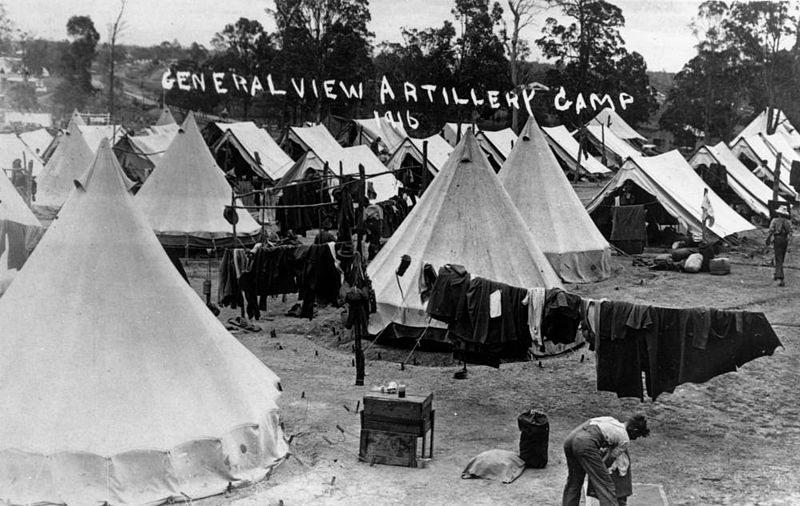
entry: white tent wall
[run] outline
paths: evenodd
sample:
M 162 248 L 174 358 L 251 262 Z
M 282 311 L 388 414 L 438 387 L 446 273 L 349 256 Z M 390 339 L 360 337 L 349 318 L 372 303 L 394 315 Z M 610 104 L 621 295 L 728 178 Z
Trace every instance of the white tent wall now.
M 392 122 L 385 118 L 381 118 L 353 119 L 353 128 L 357 129 L 357 133 L 354 145 L 370 145 L 376 138 L 380 137 L 382 146 L 389 154 L 393 153 L 408 136 L 407 132 L 401 123 Z
M 610 246 L 592 221 L 566 177 L 535 120 L 530 116 L 509 156 L 498 174 L 499 178 L 532 234 L 535 241 L 563 281 L 571 283 L 583 283 L 600 281 L 611 276 Z
M 542 127 L 547 140 L 555 155 L 566 165 L 573 171 L 579 174 L 591 174 L 597 176 L 603 176 L 611 173 L 610 169 L 606 167 L 599 161 L 595 158 L 591 156 L 584 150 L 581 155 L 581 163 L 578 164 L 579 143 L 568 131 L 562 124 L 556 127 Z
M 19 134 L 20 139 L 41 159 L 44 155 L 54 138 L 45 128 L 24 132 Z
M 466 134 L 467 130 L 471 130 L 475 136 L 480 132 L 480 128 L 477 127 L 477 125 L 469 123 L 458 123 L 447 122 L 443 127 L 441 132 L 446 141 L 452 146 L 455 146 L 459 141 L 459 127 L 461 130 L 460 134 L 462 138 Z
M 93 158 L 93 153 L 77 126 L 73 124 L 60 138 L 58 146 L 46 164 L 38 180 L 38 186 L 35 206 L 55 210 L 61 207 L 74 188 L 73 181 L 81 175 L 87 169 Z
M 589 123 L 593 125 L 603 125 L 621 139 L 625 140 L 646 142 L 648 140 L 640 134 L 623 119 L 615 110 L 608 108 L 603 108 Z
M 12 168 L 15 160 L 19 160 L 19 167 L 28 170 L 27 164 L 31 165 L 33 175 L 38 177 L 41 173 L 44 165 L 40 157 L 31 149 L 15 134 L 10 133 L 5 134 L 0 134 L 0 168 L 6 176 L 10 177 Z
M 755 213 L 765 219 L 769 219 L 768 201 L 772 199 L 772 190 L 768 187 L 743 165 L 723 142 L 713 146 L 703 146 L 698 149 L 689 160 L 689 164 L 696 170 L 702 163 L 709 167 L 713 162 L 724 166 L 727 173 L 727 184 L 736 195 Z
M 396 172 L 400 170 L 405 159 L 409 156 L 413 158 L 421 168 L 423 161 L 423 143 L 427 142 L 427 165 L 428 171 L 432 178 L 442 168 L 453 149 L 440 135 L 434 135 L 427 138 L 419 139 L 408 137 L 400 144 L 390 158 L 386 163 L 388 169 Z
M 463 265 L 473 276 L 478 276 L 520 287 L 560 287 L 561 282 L 537 244 L 526 224 L 492 169 L 473 135 L 468 132 L 417 204 L 366 269 L 376 292 L 378 311 L 370 319 L 369 333 L 376 334 L 393 323 L 424 330 L 428 326 L 442 328 L 443 324 L 427 317 L 419 292 L 419 280 L 424 264 L 429 263 L 437 269 L 448 263 Z M 394 273 L 403 254 L 411 256 L 411 263 L 404 276 L 397 280 Z
M 629 158 L 636 158 L 644 155 L 629 143 L 615 134 L 610 130 L 597 124 L 590 123 L 585 127 L 588 134 L 588 140 L 602 153 L 604 149 L 609 165 L 613 165 L 619 168 Z
M 516 140 L 517 136 L 510 127 L 499 131 L 491 131 L 483 130 L 474 135 L 490 161 L 495 166 L 497 171 L 509 155 Z
M 749 160 L 755 167 L 753 171 L 758 177 L 769 181 L 766 183 L 770 188 L 774 179 L 774 171 L 777 161 L 777 157 L 775 152 L 770 146 L 763 135 L 758 134 L 748 138 L 740 138 L 735 144 L 730 147 L 731 151 L 739 158 L 743 157 Z M 779 190 L 782 195 L 792 198 L 797 198 L 797 193 L 790 185 L 790 164 L 787 168 L 783 162 L 781 164 L 782 169 L 779 178 Z M 762 160 L 767 160 L 767 167 L 766 173 L 761 164 Z
M 329 154 L 334 153 L 343 148 L 323 124 L 304 127 L 290 127 L 287 136 L 288 140 L 298 145 L 303 152 L 313 150 L 321 160 L 327 159 Z
M 216 123 L 217 127 L 225 134 L 210 148 L 215 154 L 225 143 L 229 142 L 236 147 L 257 175 L 268 178 L 274 182 L 281 178 L 292 165 L 292 159 L 279 146 L 266 130 L 258 127 L 252 122 L 239 122 L 235 123 Z
M 707 186 L 676 149 L 658 156 L 629 159 L 586 207 L 590 214 L 598 208 L 607 197 L 620 188 L 629 180 L 655 197 L 668 213 L 677 219 L 683 232 L 689 233 L 696 239 L 702 237 L 702 209 L 703 191 Z M 709 190 L 709 200 L 714 211 L 715 221 L 709 230 L 718 237 L 723 238 L 736 233 L 756 228 L 744 219 L 724 202 L 717 194 Z
M 127 192 L 127 182 L 106 142 L 49 230 L 0 301 L 0 366 L 4 380 L 0 385 L 0 401 L 6 407 L 0 413 L 0 488 L 4 501 L 13 504 L 155 504 L 196 499 L 225 492 L 229 485 L 242 486 L 263 478 L 288 454 L 278 416 L 279 378 L 232 336 L 176 271 Z
M 780 110 L 774 108 L 773 113 L 776 117 L 773 121 L 777 121 L 777 126 L 776 133 L 784 135 L 793 149 L 800 149 L 800 132 L 789 122 L 784 113 Z M 742 138 L 746 139 L 758 134 L 767 134 L 768 111 L 765 109 L 758 114 L 743 130 L 736 135 L 731 144 L 732 146 Z

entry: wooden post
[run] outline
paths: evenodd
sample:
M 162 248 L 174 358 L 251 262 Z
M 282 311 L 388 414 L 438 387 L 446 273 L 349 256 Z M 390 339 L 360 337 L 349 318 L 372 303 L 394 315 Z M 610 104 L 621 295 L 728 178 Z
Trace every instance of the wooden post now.
M 423 163 L 422 186 L 420 195 L 426 190 L 429 183 L 428 157 L 428 142 L 426 139 L 423 143 Z
M 363 255 L 363 233 L 365 204 L 368 203 L 368 199 L 365 194 L 367 190 L 365 176 L 365 169 L 361 163 L 358 167 L 359 171 L 359 178 L 360 182 L 359 184 L 358 209 L 357 222 L 358 226 L 357 237 L 357 251 Z
M 776 164 L 774 172 L 773 187 L 773 193 L 772 200 L 777 202 L 779 193 L 780 185 L 780 178 L 782 157 L 782 153 L 778 151 L 776 158 Z
M 321 203 L 323 199 L 322 197 L 325 190 L 325 183 L 327 175 L 330 172 L 329 163 L 330 162 L 326 161 L 323 168 L 322 182 L 319 188 L 319 199 Z M 318 232 L 318 236 L 322 231 L 322 212 L 321 207 L 317 206 Z
M 581 162 L 584 151 L 584 143 L 586 142 L 585 135 L 585 126 L 582 126 L 579 131 L 579 137 L 578 141 L 579 143 L 579 147 L 577 156 L 576 177 L 576 182 L 582 171 L 582 166 Z
M 602 157 L 602 163 L 605 167 L 607 164 L 606 150 L 605 141 L 605 131 L 604 133 L 605 128 L 604 124 L 601 123 L 601 133 Z
M 32 189 L 32 167 L 33 159 L 31 162 L 31 167 L 28 167 L 28 165 L 25 152 L 23 150 L 22 155 L 23 166 L 22 169 L 26 176 L 25 197 L 25 201 L 29 208 L 31 207 L 32 201 L 32 197 L 31 193 Z

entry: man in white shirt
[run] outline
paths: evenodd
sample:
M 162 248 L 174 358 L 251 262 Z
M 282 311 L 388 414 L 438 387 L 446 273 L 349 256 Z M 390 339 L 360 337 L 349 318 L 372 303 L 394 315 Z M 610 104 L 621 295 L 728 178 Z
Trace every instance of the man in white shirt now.
M 611 463 L 627 449 L 630 440 L 649 436 L 649 431 L 645 415 L 638 414 L 633 416 L 624 424 L 611 417 L 601 417 L 593 418 L 576 427 L 568 436 L 563 445 L 568 468 L 568 476 L 562 499 L 562 506 L 579 506 L 584 479 L 587 474 L 595 490 L 601 506 L 618 506 L 614 484 L 611 478 L 606 462 Z

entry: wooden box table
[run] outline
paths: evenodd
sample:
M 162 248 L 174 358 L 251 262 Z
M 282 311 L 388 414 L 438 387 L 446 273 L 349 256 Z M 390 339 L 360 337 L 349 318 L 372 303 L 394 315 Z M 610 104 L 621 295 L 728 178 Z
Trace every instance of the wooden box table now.
M 435 412 L 432 408 L 433 395 L 408 395 L 402 398 L 395 394 L 387 394 L 376 392 L 370 392 L 364 396 L 361 418 L 360 458 L 365 462 L 413 467 L 418 466 L 418 458 L 426 458 L 426 449 L 428 450 L 427 458 L 432 458 L 434 442 L 434 426 Z M 420 455 L 417 454 L 417 442 L 420 437 L 422 441 Z M 426 448 L 428 433 L 430 438 Z

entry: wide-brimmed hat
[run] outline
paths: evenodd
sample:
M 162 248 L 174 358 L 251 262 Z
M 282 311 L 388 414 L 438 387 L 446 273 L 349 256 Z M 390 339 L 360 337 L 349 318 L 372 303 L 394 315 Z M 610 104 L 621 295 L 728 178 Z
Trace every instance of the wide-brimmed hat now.
M 355 253 L 353 246 L 349 243 L 343 243 L 338 249 L 336 255 L 338 260 L 353 260 Z

